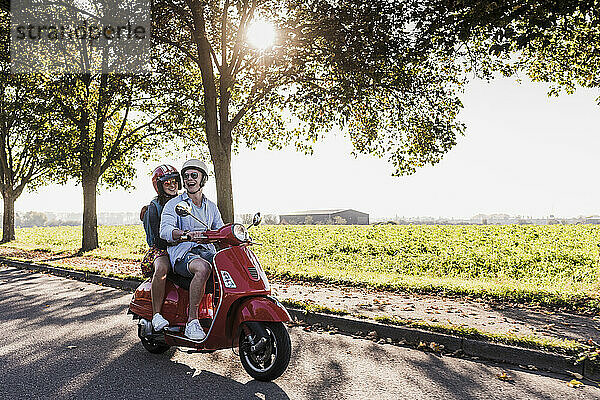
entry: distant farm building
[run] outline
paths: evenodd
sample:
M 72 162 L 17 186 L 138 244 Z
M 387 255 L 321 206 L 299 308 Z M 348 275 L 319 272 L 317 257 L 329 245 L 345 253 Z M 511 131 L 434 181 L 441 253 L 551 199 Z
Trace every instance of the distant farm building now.
M 280 215 L 280 224 L 306 225 L 315 224 L 321 224 L 326 225 L 333 224 L 344 225 L 369 225 L 369 214 L 350 209 L 336 209 L 334 210 L 312 210 L 288 213 Z
M 596 216 L 590 216 L 586 218 L 585 223 L 588 224 L 600 224 L 600 216 Z

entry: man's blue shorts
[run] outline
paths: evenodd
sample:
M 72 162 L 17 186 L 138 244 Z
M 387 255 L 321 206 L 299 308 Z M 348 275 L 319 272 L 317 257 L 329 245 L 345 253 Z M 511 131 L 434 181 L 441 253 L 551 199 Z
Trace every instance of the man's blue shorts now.
M 188 251 L 184 257 L 176 262 L 173 267 L 174 272 L 179 275 L 190 278 L 194 276 L 189 269 L 189 263 L 197 258 L 201 258 L 205 260 L 212 265 L 214 255 L 217 254 L 212 250 L 199 246 L 193 248 L 189 251 Z

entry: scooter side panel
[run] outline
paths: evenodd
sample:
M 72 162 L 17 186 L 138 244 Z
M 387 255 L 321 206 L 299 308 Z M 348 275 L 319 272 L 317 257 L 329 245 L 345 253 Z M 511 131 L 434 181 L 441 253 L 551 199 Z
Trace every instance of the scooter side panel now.
M 172 325 L 183 325 L 187 322 L 188 304 L 188 291 L 175 285 L 171 282 L 167 280 L 165 288 L 165 299 L 162 306 L 161 313 Z M 136 290 L 129 307 L 133 313 L 143 318 L 150 320 L 153 315 L 152 311 L 151 282 L 145 280 Z M 199 307 L 199 318 L 213 318 L 212 301 L 212 294 L 206 294 Z
M 241 246 L 233 246 L 217 253 L 215 257 L 215 262 L 221 275 L 224 270 L 230 275 L 236 287 L 225 287 L 224 289 L 228 294 L 235 295 L 241 295 L 270 294 L 270 289 L 266 287 L 262 278 L 264 274 L 259 264 L 254 262 L 248 255 L 253 255 L 251 251 Z M 249 268 L 255 268 L 259 277 L 258 279 L 253 278 L 249 272 Z M 219 275 L 219 279 L 222 281 L 223 277 Z
M 150 290 L 151 288 L 151 283 L 149 279 L 138 286 L 130 303 L 129 308 L 133 313 L 143 318 L 148 319 L 152 319 L 152 307 Z

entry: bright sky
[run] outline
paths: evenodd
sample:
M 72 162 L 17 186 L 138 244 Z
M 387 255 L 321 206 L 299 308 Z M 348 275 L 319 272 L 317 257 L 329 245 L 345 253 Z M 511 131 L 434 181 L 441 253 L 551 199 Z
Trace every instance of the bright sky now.
M 597 183 L 597 175 L 600 170 L 600 108 L 595 101 L 599 91 L 579 89 L 575 95 L 547 98 L 547 85 L 528 82 L 519 84 L 513 79 L 498 79 L 489 83 L 478 81 L 471 83 L 463 97 L 464 108 L 459 117 L 467 124 L 466 133 L 438 165 L 419 170 L 413 175 L 405 177 L 391 177 L 392 167 L 384 160 L 368 156 L 352 157 L 350 142 L 338 132 L 333 132 L 328 139 L 317 144 L 313 156 L 305 156 L 290 149 L 280 151 L 244 150 L 232 161 L 235 213 L 279 213 L 312 209 L 350 208 L 369 213 L 372 219 L 388 216 L 470 217 L 479 213 L 501 213 L 539 217 L 551 214 L 561 217 L 600 214 L 600 187 Z M 81 188 L 74 185 L 41 187 L 36 193 L 24 193 L 16 204 L 17 211 L 66 211 L 81 212 L 83 208 Z M 148 176 L 155 165 L 139 165 L 134 191 L 102 191 L 98 198 L 98 212 L 137 211 L 155 195 Z M 215 180 L 211 176 L 204 194 L 216 201 Z M 185 160 L 167 159 L 179 169 Z

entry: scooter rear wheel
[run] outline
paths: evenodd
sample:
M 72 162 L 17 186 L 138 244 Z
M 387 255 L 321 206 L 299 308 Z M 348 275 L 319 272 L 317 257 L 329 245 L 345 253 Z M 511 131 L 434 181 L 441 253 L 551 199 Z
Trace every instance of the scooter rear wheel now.
M 290 338 L 285 326 L 282 322 L 261 322 L 268 334 L 268 342 L 263 349 L 255 353 L 251 352 L 249 343 L 243 329 L 241 330 L 239 344 L 239 351 L 241 363 L 248 374 L 253 378 L 260 381 L 271 381 L 281 376 L 286 369 L 289 363 L 291 355 L 291 343 Z
M 165 352 L 170 349 L 171 346 L 163 344 L 159 344 L 147 338 L 143 338 L 142 337 L 141 342 L 144 348 L 149 352 L 155 354 L 161 354 Z
M 142 327 L 138 325 L 138 335 L 144 348 L 149 352 L 155 354 L 162 354 L 172 347 L 163 343 L 158 343 L 152 339 L 148 337 L 142 336 Z

